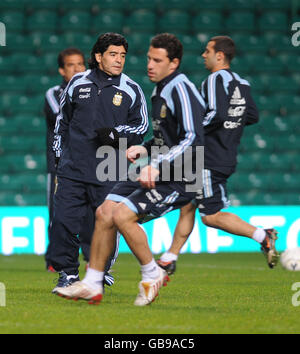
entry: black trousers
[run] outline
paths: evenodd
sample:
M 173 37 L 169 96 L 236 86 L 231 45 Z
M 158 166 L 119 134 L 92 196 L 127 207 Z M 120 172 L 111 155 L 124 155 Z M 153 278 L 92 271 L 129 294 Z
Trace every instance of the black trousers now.
M 91 241 L 94 228 L 95 216 L 94 209 L 88 203 L 87 208 L 87 212 L 85 218 L 83 222 L 84 226 L 81 230 L 81 232 L 79 236 L 81 249 L 85 262 L 89 262 Z M 47 204 L 49 213 L 48 236 L 48 244 L 45 256 L 45 259 L 47 267 L 51 264 L 51 251 L 52 245 L 50 229 L 51 224 L 53 217 L 54 203 L 55 183 L 56 173 L 48 173 L 47 186 Z
M 90 247 L 95 219 L 94 215 L 97 207 L 102 204 L 114 184 L 108 182 L 102 185 L 96 185 L 70 179 L 63 177 L 58 177 L 58 183 L 56 192 L 54 196 L 54 205 L 53 216 L 49 232 L 51 242 L 50 257 L 50 262 L 56 271 L 64 271 L 68 274 L 77 274 L 79 266 L 79 249 L 82 248 L 87 261 L 89 260 Z M 109 270 L 112 264 L 114 263 L 118 253 L 118 249 L 115 249 L 106 266 L 106 270 Z

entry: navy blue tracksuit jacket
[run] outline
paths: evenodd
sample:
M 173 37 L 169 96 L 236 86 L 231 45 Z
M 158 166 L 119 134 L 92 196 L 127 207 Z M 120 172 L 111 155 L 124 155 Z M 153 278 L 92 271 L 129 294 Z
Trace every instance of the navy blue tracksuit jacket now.
M 127 138 L 127 146 L 141 144 L 148 127 L 148 117 L 145 97 L 139 85 L 123 73 L 118 76 L 110 76 L 97 68 L 77 74 L 70 81 L 61 98 L 61 111 L 56 122 L 54 148 L 57 157 L 60 157 L 57 174 L 62 177 L 66 177 L 71 179 L 93 184 L 99 184 L 96 174 L 97 166 L 101 160 L 96 158 L 96 151 L 101 145 L 95 130 L 101 128 L 115 128 L 121 138 Z
M 206 105 L 206 114 L 203 121 L 205 138 L 205 168 L 216 171 L 228 176 L 234 172 L 236 167 L 237 161 L 238 148 L 244 127 L 251 124 L 257 123 L 259 119 L 258 111 L 251 95 L 249 82 L 243 79 L 237 74 L 229 70 L 223 69 L 210 74 L 206 80 L 202 83 L 201 90 L 201 94 L 205 101 Z

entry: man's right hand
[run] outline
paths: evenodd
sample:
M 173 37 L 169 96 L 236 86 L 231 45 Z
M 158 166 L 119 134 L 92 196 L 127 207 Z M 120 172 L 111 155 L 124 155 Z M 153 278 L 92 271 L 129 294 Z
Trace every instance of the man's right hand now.
M 141 157 L 145 157 L 148 155 L 147 150 L 146 148 L 140 145 L 136 145 L 129 147 L 126 151 L 126 156 L 129 161 L 133 163 L 135 163 L 135 159 L 136 160 Z

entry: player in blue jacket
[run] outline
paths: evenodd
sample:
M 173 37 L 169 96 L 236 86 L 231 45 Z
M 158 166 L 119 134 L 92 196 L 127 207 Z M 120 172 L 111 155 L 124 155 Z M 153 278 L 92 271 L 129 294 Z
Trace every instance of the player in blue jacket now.
M 69 82 L 61 98 L 60 105 L 60 112 L 56 121 L 54 141 L 54 148 L 58 162 L 57 174 L 58 178 L 58 185 L 54 200 L 54 214 L 50 231 L 52 240 L 56 244 L 60 244 L 51 255 L 51 264 L 60 274 L 57 285 L 53 290 L 55 294 L 57 287 L 66 287 L 79 279 L 78 274 L 79 263 L 78 259 L 79 241 L 77 236 L 84 227 L 83 222 L 88 204 L 95 210 L 102 203 L 109 192 L 119 178 L 117 169 L 114 176 L 108 176 L 107 181 L 97 168 L 106 157 L 98 157 L 99 147 L 108 146 L 113 150 L 116 157 L 115 166 L 118 166 L 119 152 L 118 147 L 120 138 L 126 138 L 128 146 L 135 144 L 141 144 L 148 127 L 148 117 L 145 97 L 139 85 L 122 73 L 128 48 L 127 40 L 121 35 L 114 33 L 106 33 L 99 37 L 93 48 L 89 64 L 90 69 L 82 73 L 76 74 Z M 112 259 L 106 263 L 106 273 L 117 257 L 112 253 Z M 119 246 L 115 243 L 115 252 Z
M 44 111 L 47 125 L 47 174 L 47 201 L 49 213 L 49 218 L 48 235 L 50 236 L 50 227 L 53 215 L 53 202 L 55 187 L 56 171 L 55 154 L 52 148 L 53 144 L 56 119 L 59 113 L 60 98 L 68 83 L 75 74 L 86 70 L 84 54 L 77 48 L 72 47 L 62 50 L 58 55 L 57 61 L 58 63 L 58 70 L 63 79 L 61 84 L 52 87 L 47 90 L 45 97 Z M 94 213 L 89 206 L 85 221 L 85 225 L 80 234 L 80 240 L 82 253 L 85 261 L 89 262 L 90 247 L 94 223 Z M 51 257 L 51 251 L 53 244 L 50 237 L 45 257 L 47 271 L 55 271 L 50 261 Z M 53 247 L 60 247 L 57 245 Z
M 206 114 L 203 121 L 205 140 L 203 182 L 203 192 L 198 194 L 194 202 L 189 204 L 182 208 L 171 247 L 157 262 L 171 274 L 175 271 L 177 257 L 183 245 L 192 231 L 194 222 L 196 208 L 198 208 L 203 222 L 207 226 L 217 228 L 236 235 L 248 237 L 253 239 L 261 244 L 261 249 L 266 256 L 269 267 L 273 268 L 278 262 L 278 253 L 275 248 L 275 242 L 277 238 L 277 231 L 273 229 L 267 229 L 257 228 L 244 221 L 235 214 L 220 210 L 229 206 L 226 186 L 228 178 L 236 169 L 238 148 L 245 126 L 257 123 L 259 118 L 257 109 L 251 95 L 249 83 L 234 72 L 230 71 L 230 63 L 235 54 L 235 45 L 231 38 L 226 36 L 217 36 L 210 39 L 203 54 L 205 66 L 211 73 L 201 86 L 201 94 L 206 103 Z

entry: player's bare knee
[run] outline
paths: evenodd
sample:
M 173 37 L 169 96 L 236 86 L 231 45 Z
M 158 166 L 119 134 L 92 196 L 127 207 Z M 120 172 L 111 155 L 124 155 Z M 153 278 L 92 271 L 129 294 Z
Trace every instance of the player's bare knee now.
M 114 224 L 118 227 L 121 227 L 126 223 L 131 220 L 133 212 L 125 205 L 126 204 L 121 203 L 114 209 L 113 214 L 113 220 Z
M 201 218 L 202 222 L 207 226 L 212 226 L 216 225 L 218 216 L 218 211 L 217 213 L 209 215 L 203 216 Z
M 96 223 L 111 225 L 113 224 L 113 211 L 116 205 L 114 204 L 117 204 L 110 201 L 105 201 L 104 203 L 97 208 L 95 216 L 96 218 Z

